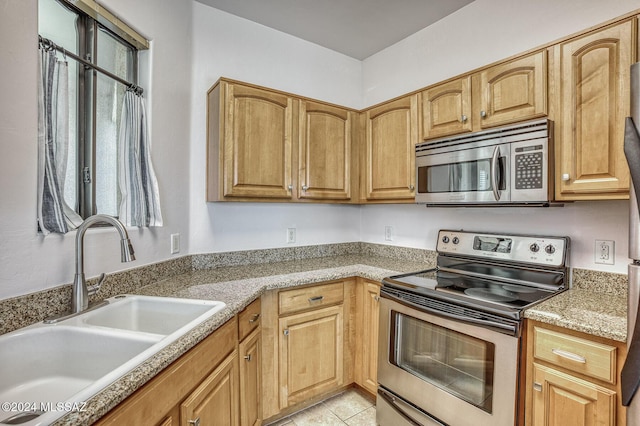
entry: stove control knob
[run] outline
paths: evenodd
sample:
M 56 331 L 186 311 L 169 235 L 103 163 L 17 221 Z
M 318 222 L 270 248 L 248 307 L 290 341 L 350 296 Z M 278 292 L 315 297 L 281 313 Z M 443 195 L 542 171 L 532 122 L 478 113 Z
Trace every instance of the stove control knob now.
M 454 237 L 452 240 L 453 244 L 457 244 L 459 243 L 459 239 L 458 237 Z
M 545 251 L 547 254 L 551 254 L 555 253 L 556 250 L 554 246 L 550 244 L 545 247 Z
M 530 245 L 529 248 L 531 252 L 536 253 L 538 252 L 540 248 L 537 243 L 534 243 Z
M 448 236 L 443 236 L 442 238 L 442 242 L 446 244 L 447 243 L 450 241 Z

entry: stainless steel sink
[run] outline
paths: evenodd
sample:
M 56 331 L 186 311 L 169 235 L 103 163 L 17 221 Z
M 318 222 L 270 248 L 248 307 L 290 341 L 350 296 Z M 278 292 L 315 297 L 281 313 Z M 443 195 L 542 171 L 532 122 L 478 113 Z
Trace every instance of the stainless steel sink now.
M 117 296 L 101 307 L 53 324 L 40 323 L 0 336 L 0 402 L 15 403 L 0 412 L 0 424 L 47 425 L 64 415 L 70 408 L 81 409 L 84 402 L 149 358 L 224 308 L 223 302 L 143 296 Z

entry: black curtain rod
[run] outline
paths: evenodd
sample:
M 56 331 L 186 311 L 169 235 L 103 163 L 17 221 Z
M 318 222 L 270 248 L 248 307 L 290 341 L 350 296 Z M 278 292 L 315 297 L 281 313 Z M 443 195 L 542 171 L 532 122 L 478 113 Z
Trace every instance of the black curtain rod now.
M 65 56 L 67 56 L 81 63 L 87 67 L 95 70 L 126 86 L 128 90 L 131 90 L 135 92 L 139 95 L 143 95 L 143 89 L 139 86 L 128 81 L 104 69 L 55 44 L 55 43 L 48 39 L 39 35 L 39 44 L 46 49 L 54 49 L 61 52 Z

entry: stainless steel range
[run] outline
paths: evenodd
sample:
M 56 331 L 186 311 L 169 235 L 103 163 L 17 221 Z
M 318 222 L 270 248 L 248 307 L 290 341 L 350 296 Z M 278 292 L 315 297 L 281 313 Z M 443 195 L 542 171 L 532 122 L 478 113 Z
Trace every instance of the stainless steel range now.
M 522 316 L 525 309 L 568 288 L 567 262 L 570 238 L 495 234 L 443 230 L 438 233 L 437 253 L 437 268 L 385 278 L 381 292 L 378 372 L 377 423 L 382 426 L 411 425 L 492 426 L 515 425 L 518 413 L 518 393 Z

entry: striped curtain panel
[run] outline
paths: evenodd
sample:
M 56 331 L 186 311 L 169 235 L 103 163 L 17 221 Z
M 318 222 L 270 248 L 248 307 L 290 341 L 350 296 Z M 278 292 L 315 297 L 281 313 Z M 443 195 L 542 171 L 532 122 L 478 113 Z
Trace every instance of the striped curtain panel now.
M 66 61 L 58 61 L 55 50 L 40 47 L 39 58 L 38 101 L 39 105 L 38 118 L 38 190 L 37 219 L 40 232 L 46 235 L 50 233 L 65 233 L 76 228 L 82 221 L 81 217 L 64 202 L 64 188 L 68 157 L 69 131 L 68 132 L 69 121 L 68 67 Z
M 135 226 L 142 227 L 163 225 L 160 203 L 158 185 L 151 161 L 143 97 L 131 90 L 127 90 L 124 96 L 120 127 L 119 142 L 119 183 L 121 194 L 121 202 L 119 212 L 119 219 L 127 226 Z

